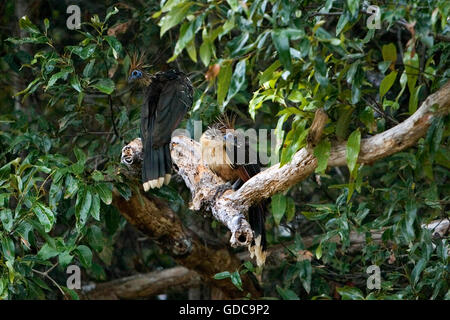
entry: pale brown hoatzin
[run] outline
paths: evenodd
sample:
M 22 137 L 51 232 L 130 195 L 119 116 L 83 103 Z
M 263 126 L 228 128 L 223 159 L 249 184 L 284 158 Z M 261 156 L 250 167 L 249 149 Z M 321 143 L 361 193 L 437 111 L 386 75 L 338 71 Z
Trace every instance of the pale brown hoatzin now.
M 260 172 L 260 167 L 256 156 L 252 158 L 250 155 L 254 150 L 250 148 L 248 139 L 244 136 L 234 129 L 234 121 L 230 121 L 227 117 L 224 117 L 204 132 L 200 140 L 202 151 L 202 159 L 214 173 L 218 175 L 224 180 L 233 184 L 233 189 L 237 189 L 244 183 L 252 177 Z M 252 256 L 256 256 L 257 266 L 263 266 L 267 255 L 266 244 L 265 217 L 266 213 L 267 199 L 250 207 L 248 214 L 248 220 L 254 234 L 253 240 L 249 247 L 249 250 Z

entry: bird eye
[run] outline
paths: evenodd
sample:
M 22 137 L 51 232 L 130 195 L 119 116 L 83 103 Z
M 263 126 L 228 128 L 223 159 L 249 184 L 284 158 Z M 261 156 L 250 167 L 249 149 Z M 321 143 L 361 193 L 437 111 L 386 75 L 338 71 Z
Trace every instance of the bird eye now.
M 230 132 L 228 132 L 224 137 L 225 140 L 232 141 L 233 137 L 233 134 Z

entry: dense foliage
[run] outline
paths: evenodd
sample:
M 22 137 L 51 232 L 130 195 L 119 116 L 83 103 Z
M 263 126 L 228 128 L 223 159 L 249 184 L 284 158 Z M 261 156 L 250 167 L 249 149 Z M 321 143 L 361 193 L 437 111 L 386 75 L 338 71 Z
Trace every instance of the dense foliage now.
M 370 2 L 380 8 L 381 29 L 369 29 L 366 1 L 234 0 L 187 1 L 183 0 L 90 3 L 81 1 L 82 25 L 80 30 L 66 29 L 67 4 L 62 1 L 36 1 L 19 20 L 15 16 L 17 3 L 7 0 L 0 5 L 2 16 L 0 76 L 0 299 L 78 297 L 75 292 L 65 287 L 66 266 L 79 263 L 83 270 L 83 281 L 102 281 L 133 273 L 170 267 L 175 263 L 147 238 L 141 245 L 113 204 L 113 187 L 125 198 L 138 191 L 136 182 L 127 181 L 120 173 L 119 155 L 123 144 L 138 136 L 141 95 L 126 83 L 131 54 L 146 50 L 152 71 L 176 67 L 188 73 L 195 87 L 195 105 L 182 125 L 192 132 L 194 120 L 202 120 L 204 129 L 220 113 L 231 111 L 238 115 L 238 127 L 274 129 L 279 143 L 269 149 L 279 155 L 281 166 L 289 161 L 293 154 L 306 145 L 308 129 L 317 109 L 322 107 L 330 118 L 323 140 L 314 150 L 319 162 L 315 175 L 272 199 L 271 214 L 267 219 L 268 239 L 271 246 L 281 243 L 286 246 L 285 259 L 260 271 L 247 262 L 240 272 L 261 272 L 264 296 L 286 299 L 385 299 L 449 299 L 448 239 L 436 237 L 421 225 L 449 216 L 450 188 L 449 118 L 441 117 L 434 121 L 427 134 L 416 146 L 368 166 L 356 164 L 361 139 L 393 127 L 413 113 L 427 96 L 441 87 L 450 77 L 450 44 L 435 35 L 450 35 L 450 4 L 447 0 Z M 166 199 L 185 221 L 200 220 L 187 207 L 190 195 L 183 183 L 174 181 L 154 194 Z M 332 141 L 347 141 L 348 168 L 325 169 Z M 381 271 L 381 289 L 367 289 L 367 267 L 377 265 Z M 355 232 L 366 237 L 362 250 L 352 250 L 350 235 Z M 225 270 L 217 278 L 229 278 L 239 286 L 239 272 Z M 215 236 L 225 237 L 225 228 L 210 220 Z M 301 238 L 314 236 L 313 245 L 306 247 Z M 375 232 L 382 233 L 382 242 L 372 239 Z M 13 36 L 18 24 L 22 32 Z

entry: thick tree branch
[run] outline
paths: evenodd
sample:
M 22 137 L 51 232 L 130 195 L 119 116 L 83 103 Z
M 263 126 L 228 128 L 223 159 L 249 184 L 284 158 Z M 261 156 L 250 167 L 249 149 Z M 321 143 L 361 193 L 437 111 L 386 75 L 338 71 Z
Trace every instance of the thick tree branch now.
M 419 138 L 423 137 L 435 116 L 447 114 L 450 108 L 450 80 L 439 90 L 427 98 L 413 115 L 398 125 L 384 132 L 361 141 L 361 150 L 358 159 L 359 163 L 371 164 L 375 161 L 398 152 L 415 144 Z M 255 176 L 244 184 L 240 189 L 226 197 L 226 205 L 237 208 L 242 211 L 247 209 L 251 204 L 285 190 L 308 177 L 316 168 L 317 162 L 314 156 L 304 148 L 294 155 L 291 162 L 280 168 L 277 164 Z M 329 167 L 346 165 L 346 142 L 332 146 L 328 163 Z
M 243 292 L 239 291 L 230 281 L 216 281 L 212 278 L 215 274 L 226 270 L 233 271 L 238 269 L 240 265 L 240 261 L 233 255 L 229 251 L 226 247 L 216 247 L 208 246 L 195 234 L 191 231 L 185 228 L 179 218 L 164 201 L 150 195 L 144 195 L 139 193 L 132 196 L 129 200 L 125 200 L 116 191 L 114 193 L 113 203 L 127 220 L 145 234 L 155 241 L 171 255 L 178 264 L 196 272 L 201 276 L 202 280 L 221 290 L 226 298 L 238 298 L 243 296 Z M 245 291 L 251 293 L 252 297 L 257 297 L 261 294 L 255 287 L 253 283 L 248 276 L 243 276 L 243 287 Z
M 284 191 L 303 180 L 313 173 L 317 165 L 316 159 L 307 147 L 300 150 L 293 156 L 290 162 L 281 167 L 277 164 L 254 176 L 235 192 L 224 189 L 224 182 L 202 163 L 200 145 L 191 139 L 181 136 L 177 136 L 172 138 L 172 159 L 177 170 L 191 191 L 193 200 L 191 206 L 193 210 L 205 209 L 211 211 L 214 217 L 228 227 L 232 233 L 230 241 L 233 246 L 243 246 L 249 244 L 253 236 L 245 215 L 251 205 L 275 194 Z M 413 115 L 393 128 L 369 138 L 362 139 L 360 153 L 358 159 L 359 163 L 369 164 L 414 145 L 418 139 L 424 136 L 434 117 L 447 114 L 450 108 L 450 80 L 439 90 L 427 98 Z M 328 163 L 329 167 L 346 165 L 346 142 L 342 143 L 337 143 L 332 146 Z M 325 117 L 323 121 L 316 122 L 325 125 Z M 308 137 L 312 141 L 316 141 L 315 137 Z M 134 161 L 139 162 L 139 158 L 135 157 Z M 320 127 L 316 132 L 322 132 Z
M 196 272 L 181 266 L 143 274 L 138 274 L 99 284 L 91 284 L 83 287 L 82 292 L 83 299 L 96 300 L 110 300 L 146 298 L 160 294 L 165 293 L 169 290 L 176 289 L 183 289 L 197 286 L 201 284 L 201 278 Z
M 102 300 L 135 299 L 147 298 L 174 290 L 183 290 L 197 287 L 202 283 L 199 274 L 182 266 L 178 266 L 173 268 L 141 274 L 138 274 L 98 284 L 95 283 L 84 286 L 80 293 L 83 299 Z M 450 219 L 443 218 L 423 225 L 423 227 L 431 230 L 434 238 L 443 238 L 447 236 L 450 228 Z M 270 265 L 278 265 L 287 258 L 286 247 L 292 243 L 281 245 L 276 245 L 269 248 L 269 258 L 266 263 Z M 366 246 L 367 242 L 365 233 L 359 233 L 352 231 L 349 236 L 350 242 L 349 252 L 359 251 Z M 382 235 L 385 229 L 372 231 L 370 237 L 374 243 L 382 243 Z M 302 239 L 305 248 L 309 248 L 314 245 L 316 236 L 309 236 Z M 250 253 L 244 251 L 236 255 L 240 260 L 245 261 L 250 259 Z M 295 252 L 298 254 L 297 259 L 312 259 L 313 255 L 307 255 L 305 250 L 304 252 Z M 330 239 L 329 242 L 341 243 L 339 236 Z

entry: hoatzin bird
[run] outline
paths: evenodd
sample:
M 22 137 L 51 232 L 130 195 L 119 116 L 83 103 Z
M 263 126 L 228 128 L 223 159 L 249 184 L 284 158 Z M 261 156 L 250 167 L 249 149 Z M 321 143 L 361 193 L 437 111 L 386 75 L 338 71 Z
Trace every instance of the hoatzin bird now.
M 172 164 L 169 146 L 171 139 L 171 135 L 191 107 L 193 102 L 193 87 L 188 77 L 182 72 L 175 70 L 164 71 L 150 74 L 144 70 L 148 67 L 144 62 L 145 57 L 135 54 L 132 59 L 130 69 L 129 78 L 129 82 L 138 84 L 144 91 L 144 101 L 141 112 L 141 136 L 143 145 L 144 159 L 142 169 L 142 181 L 144 190 L 147 191 L 151 188 L 159 188 L 164 184 L 168 184 L 171 177 Z
M 252 164 L 250 153 L 255 151 L 249 145 L 248 139 L 244 136 L 234 129 L 234 120 L 231 120 L 227 117 L 223 117 L 216 123 L 203 133 L 200 139 L 202 154 L 202 159 L 212 171 L 226 181 L 233 184 L 233 189 L 237 190 L 249 179 L 260 172 L 260 166 L 255 160 Z M 256 256 L 257 266 L 264 265 L 267 254 L 266 247 L 265 214 L 266 216 L 267 199 L 250 207 L 248 214 L 248 221 L 254 233 L 253 241 L 249 246 L 249 250 L 252 258 Z

